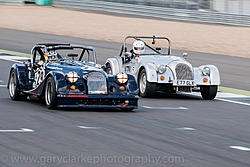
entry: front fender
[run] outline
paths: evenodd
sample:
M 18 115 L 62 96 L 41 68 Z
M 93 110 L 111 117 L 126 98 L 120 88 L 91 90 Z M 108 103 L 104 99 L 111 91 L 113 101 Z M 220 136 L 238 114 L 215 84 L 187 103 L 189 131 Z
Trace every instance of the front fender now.
M 148 64 L 142 64 L 139 69 L 137 73 L 137 78 L 139 77 L 140 71 L 144 68 L 146 72 L 147 77 L 147 81 L 150 82 L 157 82 L 157 70 L 154 64 L 150 63 L 146 63 Z
M 114 75 L 120 72 L 121 71 L 121 67 L 122 65 L 119 59 L 117 58 L 111 58 L 107 59 L 107 60 L 105 64 L 108 64 L 109 63 L 111 67 L 112 71 L 113 76 Z
M 18 64 L 16 63 L 12 65 L 9 75 L 10 76 L 12 70 L 14 70 L 16 74 L 17 86 L 17 88 L 21 91 L 26 90 L 28 88 L 28 84 L 27 84 L 29 80 L 28 77 L 27 66 L 24 64 Z M 9 86 L 9 82 L 8 80 L 8 84 Z
M 65 76 L 65 74 L 63 72 L 59 71 L 50 71 L 47 75 L 45 79 L 47 81 L 48 78 L 51 77 L 54 79 L 55 84 L 57 93 L 64 92 L 67 90 L 67 82 Z M 45 85 L 44 86 L 45 88 Z
M 196 84 L 199 85 L 220 85 L 221 81 L 220 80 L 220 76 L 219 71 L 217 67 L 213 65 L 202 65 L 202 66 L 194 68 L 194 79 Z M 210 76 L 205 76 L 202 74 L 202 70 L 206 67 L 208 67 L 210 70 Z M 204 78 L 208 78 L 209 80 L 209 82 L 205 83 L 203 81 Z

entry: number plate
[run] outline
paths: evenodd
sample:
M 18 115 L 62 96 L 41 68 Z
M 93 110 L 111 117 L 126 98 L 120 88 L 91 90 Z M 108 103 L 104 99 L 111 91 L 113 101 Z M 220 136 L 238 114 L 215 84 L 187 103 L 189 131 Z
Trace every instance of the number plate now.
M 173 84 L 173 85 L 178 86 L 195 86 L 195 84 L 193 80 L 176 80 L 178 81 L 174 81 Z

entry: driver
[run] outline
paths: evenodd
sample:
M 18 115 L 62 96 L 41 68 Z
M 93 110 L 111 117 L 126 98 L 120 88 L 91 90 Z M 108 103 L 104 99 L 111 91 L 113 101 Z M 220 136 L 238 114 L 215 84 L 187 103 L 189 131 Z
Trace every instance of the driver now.
M 53 50 L 51 50 L 48 55 L 48 56 L 52 58 L 56 58 L 57 56 L 57 52 Z
M 143 54 L 145 50 L 145 46 L 144 42 L 140 40 L 136 40 L 133 44 L 133 53 L 137 55 Z
M 137 41 L 134 41 L 132 50 L 130 51 L 131 53 L 127 55 L 126 59 L 126 63 L 127 62 L 131 61 L 134 57 L 139 57 L 139 55 L 143 54 L 145 50 L 145 44 L 144 42 L 140 40 L 135 40 Z

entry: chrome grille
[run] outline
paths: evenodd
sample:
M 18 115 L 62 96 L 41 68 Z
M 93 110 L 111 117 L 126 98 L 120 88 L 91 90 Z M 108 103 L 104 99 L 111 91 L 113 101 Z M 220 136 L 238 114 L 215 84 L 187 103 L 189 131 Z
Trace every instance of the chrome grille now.
M 88 90 L 88 94 L 107 94 L 107 83 L 106 78 L 104 74 L 100 72 L 92 72 L 88 74 L 87 80 Z
M 176 73 L 177 80 L 193 80 L 193 74 L 191 69 L 188 65 L 181 63 L 177 65 L 175 69 Z

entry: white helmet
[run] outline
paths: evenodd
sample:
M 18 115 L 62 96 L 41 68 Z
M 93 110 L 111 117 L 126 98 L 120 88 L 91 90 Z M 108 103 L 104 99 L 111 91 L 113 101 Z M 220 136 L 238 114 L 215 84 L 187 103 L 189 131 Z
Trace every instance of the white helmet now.
M 140 40 L 136 40 L 133 44 L 133 52 L 136 54 L 143 54 L 143 53 L 145 50 L 145 46 L 144 42 Z

